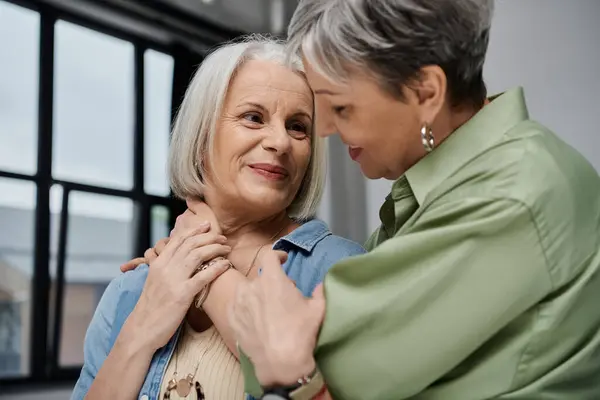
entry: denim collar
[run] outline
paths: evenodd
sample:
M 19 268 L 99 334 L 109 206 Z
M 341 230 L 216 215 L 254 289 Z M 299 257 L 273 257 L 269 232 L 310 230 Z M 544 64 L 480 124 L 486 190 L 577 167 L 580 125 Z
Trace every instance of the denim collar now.
M 287 235 L 281 238 L 273 245 L 273 249 L 278 250 L 283 250 L 290 245 L 310 253 L 319 242 L 326 237 L 332 234 L 325 222 L 318 219 L 313 219 L 306 222 Z

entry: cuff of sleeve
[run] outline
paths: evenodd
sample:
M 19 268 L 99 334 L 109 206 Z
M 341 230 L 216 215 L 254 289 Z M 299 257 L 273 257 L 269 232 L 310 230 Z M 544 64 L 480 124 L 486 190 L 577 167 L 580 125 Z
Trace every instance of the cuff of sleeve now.
M 263 392 L 262 388 L 256 377 L 254 367 L 252 363 L 245 353 L 243 352 L 238 343 L 235 344 L 237 348 L 239 356 L 239 360 L 241 367 L 244 380 L 245 392 L 249 394 L 255 398 L 259 398 L 262 396 Z

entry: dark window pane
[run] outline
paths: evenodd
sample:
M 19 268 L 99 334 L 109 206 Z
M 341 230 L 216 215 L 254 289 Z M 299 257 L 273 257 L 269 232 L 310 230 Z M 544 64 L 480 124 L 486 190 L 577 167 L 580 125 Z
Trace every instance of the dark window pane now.
M 0 226 L 4 227 L 0 231 L 0 377 L 27 375 L 29 370 L 30 317 L 31 307 L 31 280 L 33 272 L 34 222 L 35 197 L 36 193 L 35 185 L 29 182 L 0 178 Z
M 37 169 L 36 154 L 37 140 L 39 45 L 39 15 L 35 12 L 0 1 L 0 169 L 33 175 Z
M 84 182 L 99 185 L 127 189 L 132 188 L 134 102 L 133 83 L 133 44 L 62 21 L 56 24 L 55 61 L 54 125 L 53 167 L 54 176 L 59 179 Z
M 154 195 L 169 196 L 169 185 L 167 177 L 167 161 L 171 116 L 171 106 L 173 71 L 173 57 L 151 50 L 147 50 L 144 55 L 144 98 L 144 109 L 145 113 L 144 126 L 145 138 L 144 142 L 145 160 L 145 175 L 144 184 L 146 192 Z
M 67 232 L 67 253 L 65 265 L 65 281 L 59 357 L 59 364 L 66 367 L 80 365 L 83 361 L 83 343 L 86 331 L 102 293 L 109 282 L 119 274 L 119 265 L 131 258 L 133 247 L 132 232 L 133 202 L 128 199 L 77 192 L 70 192 L 69 197 L 69 212 Z M 62 198 L 62 188 L 53 186 L 51 197 L 53 216 L 53 248 L 57 248 L 56 238 L 59 234 L 58 229 L 60 219 L 59 214 Z M 56 280 L 56 260 L 54 256 L 51 269 L 51 277 Z

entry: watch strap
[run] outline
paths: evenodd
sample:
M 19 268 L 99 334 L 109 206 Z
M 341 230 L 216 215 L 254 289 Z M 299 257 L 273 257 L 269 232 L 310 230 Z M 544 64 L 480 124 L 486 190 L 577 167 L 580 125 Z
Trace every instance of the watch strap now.
M 298 382 L 292 385 L 286 386 L 277 386 L 266 388 L 264 390 L 265 395 L 271 394 L 279 396 L 287 400 L 311 400 L 321 393 L 322 393 L 325 386 L 324 380 L 318 368 L 314 369 L 313 373 L 298 380 Z

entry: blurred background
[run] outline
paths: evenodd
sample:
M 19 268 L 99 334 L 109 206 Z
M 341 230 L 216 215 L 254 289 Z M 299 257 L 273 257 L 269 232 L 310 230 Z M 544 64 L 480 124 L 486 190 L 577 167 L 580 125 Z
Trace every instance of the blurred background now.
M 0 399 L 68 399 L 83 359 L 82 346 L 86 328 L 105 287 L 119 272 L 119 265 L 167 234 L 185 206 L 171 197 L 165 171 L 171 120 L 191 76 L 209 48 L 246 32 L 284 34 L 297 0 L 0 0 Z M 597 119 L 600 114 L 600 44 L 600 0 L 501 0 L 497 4 L 485 74 L 491 94 L 518 85 L 524 85 L 531 115 L 550 127 L 581 152 L 600 170 L 600 133 Z M 319 216 L 330 224 L 334 232 L 361 242 L 378 226 L 378 208 L 391 187 L 390 181 L 366 181 L 347 156 L 347 149 L 333 137 L 329 144 L 329 179 Z

